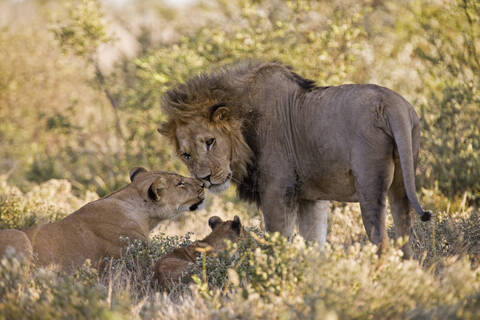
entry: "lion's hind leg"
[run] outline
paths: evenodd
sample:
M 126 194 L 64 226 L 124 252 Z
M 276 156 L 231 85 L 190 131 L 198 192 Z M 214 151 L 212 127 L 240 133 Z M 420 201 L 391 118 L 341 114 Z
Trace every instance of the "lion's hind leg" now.
M 388 247 L 388 238 L 385 225 L 386 219 L 386 196 L 392 182 L 393 176 L 393 158 L 386 155 L 376 154 L 376 155 L 361 153 L 362 157 L 357 157 L 357 164 L 354 168 L 354 172 L 356 189 L 359 199 L 364 226 L 370 241 L 379 246 L 379 254 L 384 248 Z

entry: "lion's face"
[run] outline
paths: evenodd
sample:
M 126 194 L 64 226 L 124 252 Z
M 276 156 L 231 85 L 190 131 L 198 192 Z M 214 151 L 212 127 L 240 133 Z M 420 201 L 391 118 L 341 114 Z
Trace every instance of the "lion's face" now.
M 187 166 L 192 175 L 202 180 L 209 189 L 214 192 L 221 192 L 229 187 L 232 176 L 232 171 L 230 166 L 231 156 L 231 147 L 229 138 L 223 132 L 212 125 L 210 125 L 201 119 L 194 121 L 177 126 L 175 130 L 175 135 L 178 155 Z
M 202 207 L 205 198 L 204 183 L 198 179 L 185 177 L 174 173 L 148 171 L 142 167 L 132 168 L 130 172 L 131 186 L 137 189 L 139 193 L 152 210 L 151 216 L 159 218 L 170 218 L 179 213 L 186 211 L 193 211 Z

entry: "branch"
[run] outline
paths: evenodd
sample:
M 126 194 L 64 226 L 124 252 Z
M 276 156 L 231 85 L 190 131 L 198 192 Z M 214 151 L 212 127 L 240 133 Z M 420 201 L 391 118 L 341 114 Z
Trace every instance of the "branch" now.
M 110 92 L 106 84 L 105 77 L 102 72 L 98 63 L 97 59 L 93 59 L 93 63 L 95 68 L 95 71 L 96 79 L 101 89 L 102 89 L 114 111 L 115 121 L 115 125 L 117 132 L 124 142 L 125 142 L 125 137 L 121 128 L 119 115 L 118 114 L 118 106 L 113 96 Z

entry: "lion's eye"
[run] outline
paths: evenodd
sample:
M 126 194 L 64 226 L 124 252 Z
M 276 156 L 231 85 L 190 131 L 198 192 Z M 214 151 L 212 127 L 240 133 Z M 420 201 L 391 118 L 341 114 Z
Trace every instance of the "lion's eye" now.
M 177 184 L 178 187 L 184 187 L 184 182 L 183 181 L 179 181 Z
M 206 139 L 206 143 L 205 141 L 207 148 L 207 150 L 210 150 L 214 144 L 215 142 L 215 138 L 211 138 L 207 140 Z
M 181 154 L 182 158 L 186 159 L 184 160 L 189 160 L 191 159 L 191 155 L 188 153 L 184 153 L 186 152 L 182 153 Z

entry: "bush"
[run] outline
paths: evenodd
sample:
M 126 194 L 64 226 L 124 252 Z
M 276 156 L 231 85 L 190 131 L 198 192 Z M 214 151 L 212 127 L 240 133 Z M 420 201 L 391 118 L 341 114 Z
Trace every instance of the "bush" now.
M 123 258 L 104 261 L 105 269 L 98 273 L 86 265 L 70 276 L 43 269 L 30 269 L 10 255 L 0 263 L 0 318 L 132 318 L 189 319 L 276 318 L 473 319 L 480 313 L 479 236 L 478 202 L 480 185 L 479 81 L 479 6 L 474 0 L 417 1 L 343 1 L 215 0 L 173 10 L 151 0 L 113 4 L 93 0 L 60 2 L 34 1 L 0 1 L 0 144 L 0 208 L 0 229 L 25 227 L 62 218 L 85 203 L 127 184 L 129 168 L 137 165 L 186 173 L 185 165 L 171 157 L 172 147 L 155 132 L 163 117 L 159 100 L 167 88 L 197 73 L 245 58 L 277 59 L 294 67 L 297 72 L 324 85 L 371 82 L 390 87 L 412 102 L 420 116 L 422 139 L 418 179 L 423 206 L 435 209 L 435 219 L 428 224 L 415 221 L 413 242 L 416 261 L 402 261 L 398 242 L 378 258 L 365 233 L 358 205 L 332 203 L 327 247 L 323 252 L 297 238 L 290 242 L 279 236 L 255 232 L 244 242 L 230 245 L 226 250 L 192 263 L 185 280 L 195 279 L 189 285 L 182 282 L 168 295 L 157 293 L 151 283 L 151 267 L 157 259 L 174 248 L 191 243 L 190 235 L 173 237 L 161 235 L 148 242 L 130 242 Z M 198 235 L 209 231 L 206 222 L 209 215 L 238 216 L 249 226 L 260 210 L 237 201 L 232 188 L 227 194 L 211 199 L 207 210 L 159 227 L 168 234 L 195 231 Z M 103 46 L 116 42 L 112 29 L 129 33 L 139 51 L 120 57 L 109 71 L 100 64 Z M 388 235 L 394 235 L 390 214 L 387 219 Z M 157 28 L 150 27 L 151 21 L 161 22 Z
M 121 314 L 121 308 L 113 308 L 109 303 L 106 290 L 97 280 L 97 273 L 87 265 L 79 269 L 75 274 L 68 276 L 63 276 L 51 271 L 44 269 L 31 270 L 30 273 L 23 262 L 18 260 L 12 256 L 3 257 L 0 263 L 0 319 L 110 319 L 114 317 L 120 319 L 129 319 Z M 129 301 L 121 301 L 124 306 Z
M 17 188 L 9 185 L 6 181 L 6 177 L 0 175 L 0 229 L 11 228 L 15 228 L 19 229 L 29 227 L 35 224 L 53 222 L 62 218 L 78 209 L 83 205 L 98 198 L 98 196 L 92 192 L 87 192 L 84 199 L 78 198 L 72 194 L 72 186 L 67 180 L 50 180 L 40 185 L 35 185 L 29 192 L 24 193 Z
M 478 201 L 480 188 L 480 130 L 477 124 L 480 123 L 478 108 L 480 101 L 480 84 L 475 78 L 480 72 L 480 55 L 478 51 L 480 35 L 480 7 L 476 1 L 464 0 L 460 1 L 448 1 L 444 3 L 424 3 L 418 0 L 412 7 L 413 19 L 410 26 L 415 45 L 414 54 L 422 63 L 419 68 L 422 84 L 418 89 L 418 95 L 423 141 L 422 172 L 429 188 L 433 188 L 436 183 L 443 194 L 448 197 L 461 196 L 467 191 L 471 193 L 472 200 Z

